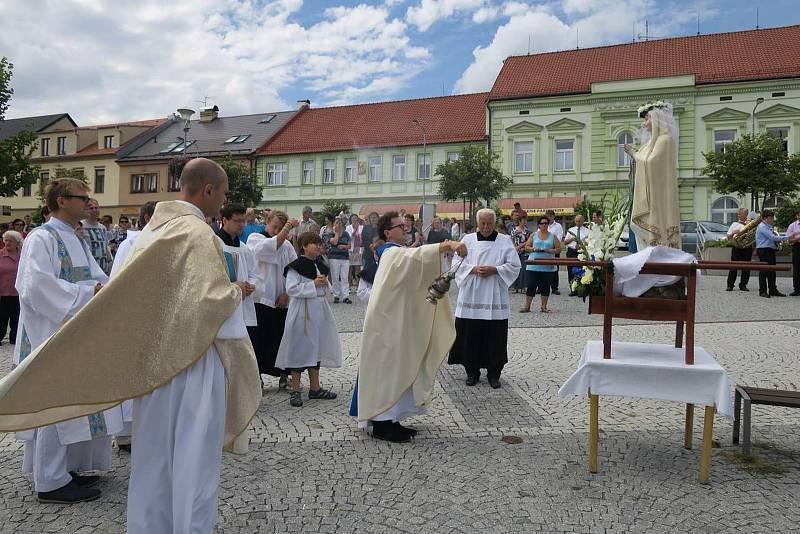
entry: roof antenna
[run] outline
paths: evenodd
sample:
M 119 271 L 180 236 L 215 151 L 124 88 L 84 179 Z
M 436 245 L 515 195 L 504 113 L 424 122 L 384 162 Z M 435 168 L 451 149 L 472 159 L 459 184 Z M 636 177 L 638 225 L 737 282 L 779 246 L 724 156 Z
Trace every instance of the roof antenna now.
M 759 7 L 757 7 L 756 10 L 756 30 L 760 29 L 759 28 Z
M 579 29 L 576 25 L 576 50 L 578 50 L 580 49 L 579 44 Z
M 527 55 L 530 55 L 531 51 L 531 35 L 529 32 L 528 41 L 528 48 Z
M 698 11 L 697 18 L 697 34 L 695 35 L 699 36 L 700 34 L 700 16 Z
M 632 24 L 632 40 L 634 43 L 637 39 L 636 34 L 636 23 L 635 20 Z
M 646 28 L 645 29 L 645 41 L 648 41 L 649 39 L 649 22 L 646 18 L 645 24 Z

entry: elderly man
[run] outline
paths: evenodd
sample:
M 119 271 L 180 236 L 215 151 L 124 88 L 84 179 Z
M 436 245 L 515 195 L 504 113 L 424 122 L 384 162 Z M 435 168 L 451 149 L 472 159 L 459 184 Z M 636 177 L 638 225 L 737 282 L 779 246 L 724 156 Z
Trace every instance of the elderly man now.
M 589 237 L 590 231 L 585 225 L 585 220 L 583 215 L 579 214 L 575 216 L 575 225 L 568 230 L 564 242 L 566 245 L 566 258 L 577 258 L 579 254 L 578 243 L 583 242 Z M 572 270 L 568 268 L 568 278 L 570 290 L 569 296 L 577 295 L 572 291 L 572 281 L 574 276 Z M 593 212 L 593 219 L 595 212 Z
M 745 208 L 740 208 L 737 213 L 737 220 L 732 223 L 727 233 L 727 239 L 732 239 L 744 228 L 748 221 L 748 210 Z M 753 254 L 753 244 L 747 247 L 741 248 L 735 246 L 731 248 L 731 261 L 745 261 L 750 262 Z M 740 291 L 748 291 L 747 285 L 750 277 L 750 270 L 742 270 L 739 286 Z M 727 287 L 726 291 L 733 291 L 736 281 L 738 270 L 730 270 L 727 279 Z
M 477 214 L 478 232 L 463 236 L 462 243 L 466 245 L 467 253 L 459 267 L 456 276 L 459 291 L 455 314 L 456 340 L 449 354 L 448 363 L 464 365 L 467 375 L 466 384 L 473 387 L 479 381 L 480 369 L 487 369 L 487 377 L 492 389 L 501 387 L 500 376 L 507 359 L 507 340 L 509 311 L 510 307 L 508 292 L 510 285 L 516 280 L 521 266 L 519 257 L 510 237 L 499 233 L 495 230 L 496 218 L 493 209 L 480 209 Z M 453 259 L 457 266 L 462 257 Z

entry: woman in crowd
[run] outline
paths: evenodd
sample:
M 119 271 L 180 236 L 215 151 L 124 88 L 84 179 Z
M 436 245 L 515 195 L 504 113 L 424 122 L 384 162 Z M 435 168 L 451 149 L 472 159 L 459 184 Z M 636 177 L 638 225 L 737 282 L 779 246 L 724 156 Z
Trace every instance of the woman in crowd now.
M 332 223 L 332 227 L 324 235 L 322 239 L 328 250 L 328 261 L 330 265 L 330 282 L 332 286 L 332 292 L 334 296 L 334 304 L 340 302 L 351 304 L 352 302 L 349 297 L 349 293 L 348 273 L 350 264 L 349 257 L 349 253 L 351 242 L 350 235 L 345 231 L 342 219 L 337 217 Z
M 525 262 L 528 256 L 525 250 L 525 246 L 531 233 L 527 225 L 527 216 L 523 215 L 517 218 L 517 225 L 512 228 L 511 235 L 512 241 L 519 256 L 521 264 L 519 275 L 512 287 L 515 293 L 520 293 L 525 291 L 526 287 L 526 278 L 527 266 Z
M 557 274 L 555 265 L 527 265 L 528 282 L 525 305 L 519 312 L 528 313 L 535 295 L 538 291 L 541 297 L 541 312 L 546 313 L 551 312 L 547 307 L 553 276 Z M 537 231 L 530 235 L 525 245 L 525 250 L 531 253 L 529 259 L 555 258 L 555 254 L 560 250 L 560 243 L 557 237 L 548 230 L 550 218 L 543 216 L 538 219 Z
M 345 231 L 350 235 L 352 244 L 350 254 L 350 259 L 349 282 L 350 286 L 356 286 L 358 283 L 362 260 L 362 233 L 363 227 L 360 219 L 357 214 L 350 215 L 350 222 Z
M 9 329 L 9 343 L 13 345 L 16 343 L 16 338 L 20 311 L 18 294 L 15 287 L 18 267 L 20 250 L 22 246 L 23 238 L 21 233 L 14 230 L 8 230 L 3 235 L 2 239 L 4 246 L 0 253 L 0 340 L 4 339 L 7 329 Z

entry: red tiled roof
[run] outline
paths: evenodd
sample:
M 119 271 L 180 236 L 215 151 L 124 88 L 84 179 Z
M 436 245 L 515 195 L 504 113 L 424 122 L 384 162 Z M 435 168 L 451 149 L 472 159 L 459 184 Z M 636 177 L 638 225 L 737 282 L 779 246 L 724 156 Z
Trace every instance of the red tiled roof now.
M 421 145 L 423 136 L 420 128 L 411 123 L 416 118 L 425 127 L 428 144 L 474 141 L 484 140 L 485 134 L 485 107 L 486 93 L 471 94 L 324 108 L 312 108 L 298 114 L 295 119 L 258 151 L 256 155 L 269 155 L 333 151 L 380 147 Z
M 800 77 L 800 25 L 777 28 L 664 39 L 592 48 L 510 57 L 506 59 L 489 95 L 489 100 L 519 97 L 591 93 L 591 83 L 694 74 L 697 85 L 752 80 Z

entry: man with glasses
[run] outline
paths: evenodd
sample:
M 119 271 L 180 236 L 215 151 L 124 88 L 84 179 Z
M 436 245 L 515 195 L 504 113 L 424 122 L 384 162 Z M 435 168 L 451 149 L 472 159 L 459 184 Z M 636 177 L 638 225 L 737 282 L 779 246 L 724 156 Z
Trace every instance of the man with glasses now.
M 45 192 L 46 203 L 52 213 L 51 219 L 27 238 L 20 258 L 17 286 L 20 302 L 20 322 L 22 332 L 17 341 L 13 362 L 17 366 L 87 304 L 108 280 L 84 241 L 77 237 L 75 230 L 90 200 L 85 183 L 74 179 L 61 179 L 50 183 Z M 106 411 L 18 433 L 18 437 L 25 440 L 23 471 L 33 473 L 34 486 L 39 502 L 66 504 L 92 500 L 100 496 L 100 490 L 89 487 L 98 482 L 98 476 L 80 476 L 76 472 L 111 469 L 111 436 L 122 429 L 121 408 L 116 407 Z M 75 369 L 76 374 L 91 370 Z
M 27 235 L 27 232 L 25 230 L 25 222 L 21 219 L 14 219 L 11 224 L 11 229 L 20 233 L 24 239 Z
M 100 209 L 97 199 L 90 198 L 86 205 L 86 218 L 81 221 L 84 231 L 84 238 L 90 248 L 92 255 L 105 273 L 109 274 L 111 266 L 111 256 L 109 248 L 109 242 L 106 227 L 99 220 Z

